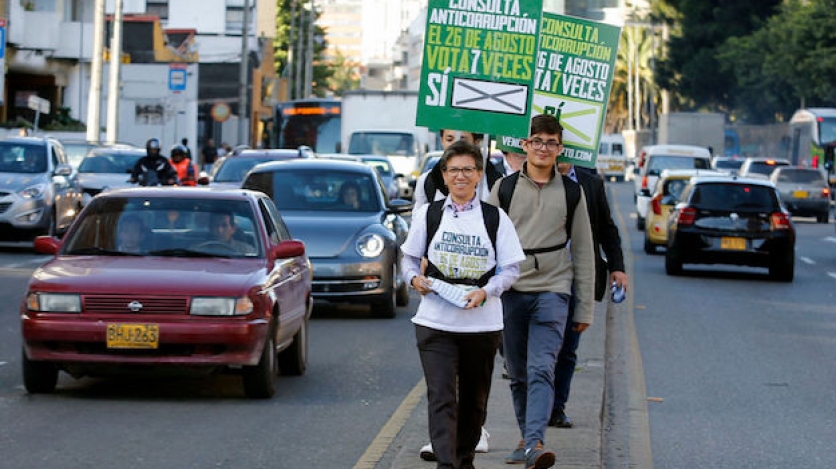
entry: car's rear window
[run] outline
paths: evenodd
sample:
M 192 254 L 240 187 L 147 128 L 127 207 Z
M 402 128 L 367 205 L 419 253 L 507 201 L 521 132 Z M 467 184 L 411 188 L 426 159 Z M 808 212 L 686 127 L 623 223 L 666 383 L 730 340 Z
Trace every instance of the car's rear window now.
M 693 206 L 706 209 L 772 211 L 777 209 L 778 204 L 774 189 L 770 187 L 756 184 L 730 183 L 707 183 L 697 185 L 690 202 Z
M 652 175 L 659 175 L 662 170 L 667 169 L 709 169 L 709 160 L 702 158 L 696 158 L 667 155 L 652 155 L 649 160 L 647 170 L 647 174 Z
M 766 175 L 770 175 L 778 166 L 784 166 L 788 165 L 787 163 L 777 162 L 752 162 L 749 167 L 748 172 L 753 173 Z
M 799 169 L 797 170 L 782 170 L 777 176 L 777 182 L 783 182 L 808 183 L 825 183 L 824 175 L 820 171 L 812 170 Z

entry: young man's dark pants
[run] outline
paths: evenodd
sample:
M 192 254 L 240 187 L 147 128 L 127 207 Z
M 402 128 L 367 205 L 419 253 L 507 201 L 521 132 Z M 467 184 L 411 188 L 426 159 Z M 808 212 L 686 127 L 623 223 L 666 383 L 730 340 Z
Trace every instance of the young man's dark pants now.
M 485 421 L 495 355 L 501 339 L 501 332 L 469 333 L 447 332 L 416 325 L 415 330 L 418 349 L 427 385 L 428 419 L 430 438 L 439 469 L 472 469 L 476 446 L 481 436 L 482 427 Z M 456 447 L 452 447 L 452 442 L 456 442 Z

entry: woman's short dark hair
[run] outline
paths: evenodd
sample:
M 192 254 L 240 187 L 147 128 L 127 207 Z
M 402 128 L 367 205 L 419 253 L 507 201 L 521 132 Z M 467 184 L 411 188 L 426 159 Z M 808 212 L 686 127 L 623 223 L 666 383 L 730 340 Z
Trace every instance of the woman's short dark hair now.
M 448 160 L 454 156 L 472 156 L 477 170 L 481 171 L 484 170 L 484 164 L 481 151 L 477 146 L 468 142 L 459 140 L 451 144 L 443 153 L 437 165 L 439 166 L 442 171 L 446 169 Z
M 562 136 L 563 128 L 560 124 L 555 116 L 550 114 L 539 114 L 531 119 L 530 131 L 529 135 L 535 135 L 541 133 L 558 135 L 558 141 L 562 143 Z

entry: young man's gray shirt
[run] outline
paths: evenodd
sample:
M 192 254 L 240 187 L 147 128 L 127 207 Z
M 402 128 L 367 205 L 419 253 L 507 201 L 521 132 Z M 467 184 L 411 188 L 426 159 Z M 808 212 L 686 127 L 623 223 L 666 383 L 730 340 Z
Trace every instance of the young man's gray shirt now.
M 574 282 L 576 305 L 573 322 L 592 324 L 594 312 L 595 261 L 593 237 L 585 199 L 582 193 L 575 211 L 572 226 L 571 241 L 568 248 L 536 254 L 528 254 L 520 266 L 520 277 L 511 288 L 521 292 L 554 292 L 571 294 Z M 523 248 L 527 250 L 550 247 L 567 241 L 566 220 L 568 216 L 566 194 L 562 178 L 555 168 L 554 177 L 541 187 L 527 176 L 527 162 L 520 173 L 508 211 L 509 216 L 516 229 Z M 488 202 L 499 207 L 498 193 L 501 180 L 493 186 Z

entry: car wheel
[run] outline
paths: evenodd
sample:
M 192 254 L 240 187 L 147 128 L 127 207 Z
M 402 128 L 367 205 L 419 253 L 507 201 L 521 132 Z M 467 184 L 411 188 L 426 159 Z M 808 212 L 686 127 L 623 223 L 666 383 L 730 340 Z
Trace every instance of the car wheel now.
M 300 328 L 294 336 L 292 345 L 278 354 L 278 365 L 281 374 L 291 376 L 299 376 L 304 374 L 307 366 L 308 344 L 308 319 L 304 318 Z
M 645 234 L 644 243 L 644 252 L 647 254 L 655 254 L 656 250 L 656 245 L 653 244 Z
M 645 229 L 645 218 L 641 216 L 637 213 L 636 226 L 639 231 L 644 231 Z
M 379 299 L 371 304 L 371 316 L 379 318 L 394 318 L 397 299 L 397 290 L 396 286 L 397 282 L 396 275 L 396 267 L 393 265 L 391 282 L 385 293 L 380 296 Z
M 786 253 L 777 253 L 771 260 L 769 268 L 769 276 L 775 280 L 785 282 L 792 282 L 794 277 L 794 254 L 792 250 L 790 250 Z
M 24 384 L 27 391 L 32 394 L 43 393 L 50 393 L 54 391 L 57 384 L 58 374 L 58 368 L 50 362 L 35 361 L 29 360 L 24 350 L 22 356 L 22 364 Z
M 242 372 L 243 385 L 245 394 L 249 397 L 263 399 L 272 397 L 275 392 L 275 379 L 278 374 L 277 355 L 275 349 L 273 334 L 271 329 L 265 344 L 258 364 L 254 366 L 244 366 Z
M 682 263 L 680 259 L 669 249 L 666 253 L 665 260 L 665 269 L 667 275 L 676 276 L 682 274 Z

